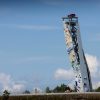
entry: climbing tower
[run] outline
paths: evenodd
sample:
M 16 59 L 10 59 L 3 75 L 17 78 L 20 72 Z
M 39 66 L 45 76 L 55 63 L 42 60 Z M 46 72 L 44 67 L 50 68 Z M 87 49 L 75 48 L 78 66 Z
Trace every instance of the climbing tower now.
M 62 18 L 63 20 L 64 27 L 65 41 L 67 46 L 67 50 L 71 64 L 75 75 L 75 90 L 78 92 L 88 92 L 92 91 L 92 85 L 91 80 L 90 73 L 87 63 L 84 53 L 82 46 L 82 44 L 81 39 L 79 26 L 78 22 L 78 18 L 75 14 L 71 14 L 67 16 Z

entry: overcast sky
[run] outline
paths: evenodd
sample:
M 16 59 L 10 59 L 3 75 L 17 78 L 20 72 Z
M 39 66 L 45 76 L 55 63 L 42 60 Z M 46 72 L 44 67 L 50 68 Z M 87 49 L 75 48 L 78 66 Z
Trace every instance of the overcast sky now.
M 66 45 L 65 44 L 63 28 L 62 17 L 67 15 L 71 13 L 75 13 L 79 18 L 80 29 L 82 38 L 83 48 L 85 52 L 88 63 L 90 68 L 93 84 L 95 84 L 94 87 L 100 85 L 100 77 L 99 79 L 100 71 L 100 35 L 100 15 L 99 11 L 100 7 L 100 1 L 98 0 L 63 0 L 0 0 L 0 90 L 6 89 L 19 91 L 22 90 L 27 89 L 31 90 L 37 87 L 43 90 L 46 86 L 50 86 L 52 88 L 62 83 L 69 84 L 73 84 L 74 77 L 73 74 L 67 53 Z

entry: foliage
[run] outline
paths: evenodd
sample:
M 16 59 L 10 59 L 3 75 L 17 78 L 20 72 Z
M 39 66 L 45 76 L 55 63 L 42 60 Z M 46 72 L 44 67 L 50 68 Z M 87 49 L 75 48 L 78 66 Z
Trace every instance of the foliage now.
M 46 92 L 47 93 L 51 93 L 51 91 L 49 87 L 46 87 L 45 93 Z
M 30 91 L 28 90 L 26 90 L 22 93 L 25 94 L 30 94 Z
M 95 92 L 100 92 L 100 88 L 99 86 L 96 90 L 95 88 Z
M 71 90 L 70 87 L 64 84 L 61 84 L 61 85 L 54 88 L 53 91 L 55 93 L 62 92 L 66 92 L 68 89 L 70 91 Z
M 3 95 L 3 100 L 8 100 L 9 98 L 10 92 L 9 94 L 8 90 L 4 90 Z
M 64 84 L 59 85 L 61 86 L 57 86 L 53 89 L 51 90 L 48 86 L 46 89 L 46 93 L 52 93 L 50 92 L 57 93 L 61 93 L 59 92 L 63 93 L 62 92 L 70 91 L 71 92 L 72 91 L 70 87 Z

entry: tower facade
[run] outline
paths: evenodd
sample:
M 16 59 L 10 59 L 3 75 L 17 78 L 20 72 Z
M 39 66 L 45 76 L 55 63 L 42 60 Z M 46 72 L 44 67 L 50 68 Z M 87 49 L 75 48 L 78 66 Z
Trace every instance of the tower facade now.
M 67 50 L 71 64 L 75 75 L 75 88 L 77 92 L 88 92 L 92 91 L 92 85 L 91 80 L 90 73 L 86 60 L 82 46 L 82 44 L 81 39 L 79 26 L 78 21 L 78 16 L 77 18 L 75 14 L 71 14 L 65 17 L 63 17 L 64 31 L 65 37 L 65 41 L 67 46 Z

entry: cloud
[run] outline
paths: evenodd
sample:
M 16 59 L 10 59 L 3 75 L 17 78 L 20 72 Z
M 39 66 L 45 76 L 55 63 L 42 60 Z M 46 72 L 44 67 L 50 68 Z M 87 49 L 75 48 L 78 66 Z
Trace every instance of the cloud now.
M 56 57 L 44 55 L 38 56 L 39 55 L 35 56 L 36 55 L 30 56 L 23 56 L 25 57 L 13 55 L 12 53 L 8 53 L 4 52 L 4 54 L 3 52 L 1 56 L 6 56 L 4 57 L 0 57 L 1 61 L 0 64 L 5 64 L 6 61 L 6 64 L 16 65 L 19 64 L 17 65 L 22 64 L 31 64 L 40 62 L 41 63 L 52 63 L 56 61 L 60 61 L 63 59 Z M 11 57 L 11 55 L 12 55 L 12 56 Z
M 93 89 L 98 89 L 96 88 L 100 87 L 100 81 L 97 82 L 93 84 Z
M 1 81 L 3 85 L 4 83 L 4 85 L 9 83 L 10 79 L 10 75 L 7 75 L 3 73 L 0 73 L 0 83 Z
M 97 89 L 95 88 L 100 87 L 100 65 L 99 60 L 96 56 L 88 54 L 85 54 L 88 65 L 88 66 L 90 70 L 92 81 L 93 89 Z
M 100 86 L 100 79 L 99 81 L 100 77 L 100 65 L 99 60 L 96 56 L 88 54 L 85 54 L 89 69 L 90 69 L 91 76 L 92 78 L 93 88 L 98 88 L 96 87 Z M 54 77 L 56 78 L 54 79 L 63 80 L 70 80 L 68 81 L 72 80 L 73 80 L 73 81 L 72 81 L 68 84 L 72 87 L 74 85 L 74 81 L 73 83 L 75 76 L 74 78 L 74 76 L 73 69 L 69 69 L 67 70 L 60 68 L 58 68 L 55 72 Z
M 21 25 L 17 26 L 18 28 L 23 29 L 36 30 L 53 30 L 58 29 L 58 28 L 54 26 L 42 25 Z
M 55 58 L 51 56 L 32 56 L 30 57 L 26 57 L 22 58 L 22 57 L 10 59 L 10 61 L 8 62 L 15 64 L 30 64 L 35 62 L 46 63 L 51 62 L 55 60 L 60 60 L 57 58 Z
M 68 80 L 72 80 L 74 76 L 73 70 L 71 69 L 67 70 L 59 68 L 59 69 L 56 70 L 54 75 L 55 79 Z
M 18 92 L 23 91 L 21 90 L 25 88 L 24 84 L 20 83 L 14 83 L 12 87 L 12 91 L 14 91 L 18 93 Z
M 0 79 L 1 89 L 2 91 L 1 92 L 5 90 L 7 90 L 11 92 L 11 93 L 16 92 L 17 93 L 22 91 L 25 87 L 25 85 L 24 84 L 20 82 L 21 83 L 17 83 L 11 79 L 11 76 L 4 73 L 0 73 Z
M 95 77 L 96 74 L 100 65 L 99 66 L 99 61 L 96 56 L 91 55 L 89 54 L 85 54 L 88 65 L 89 68 L 92 76 Z
M 60 28 L 52 25 L 29 25 L 25 24 L 27 25 L 24 24 L 24 25 L 10 24 L 0 24 L 0 27 L 15 28 L 27 30 L 38 30 L 36 31 L 42 30 L 40 31 L 44 30 L 42 31 L 47 30 L 58 30 Z
M 11 79 L 10 75 L 7 75 L 3 73 L 0 73 L 0 82 L 3 87 L 3 90 L 7 89 L 8 91 L 9 87 L 8 84 L 9 84 Z
M 97 74 L 99 69 L 100 64 L 98 58 L 95 56 L 89 54 L 85 54 L 88 65 L 89 68 L 91 73 L 92 77 L 96 77 Z M 67 70 L 60 68 L 55 71 L 55 75 L 54 75 L 56 79 L 70 79 L 74 77 L 73 73 L 74 75 L 73 70 L 74 69 L 69 69 Z

